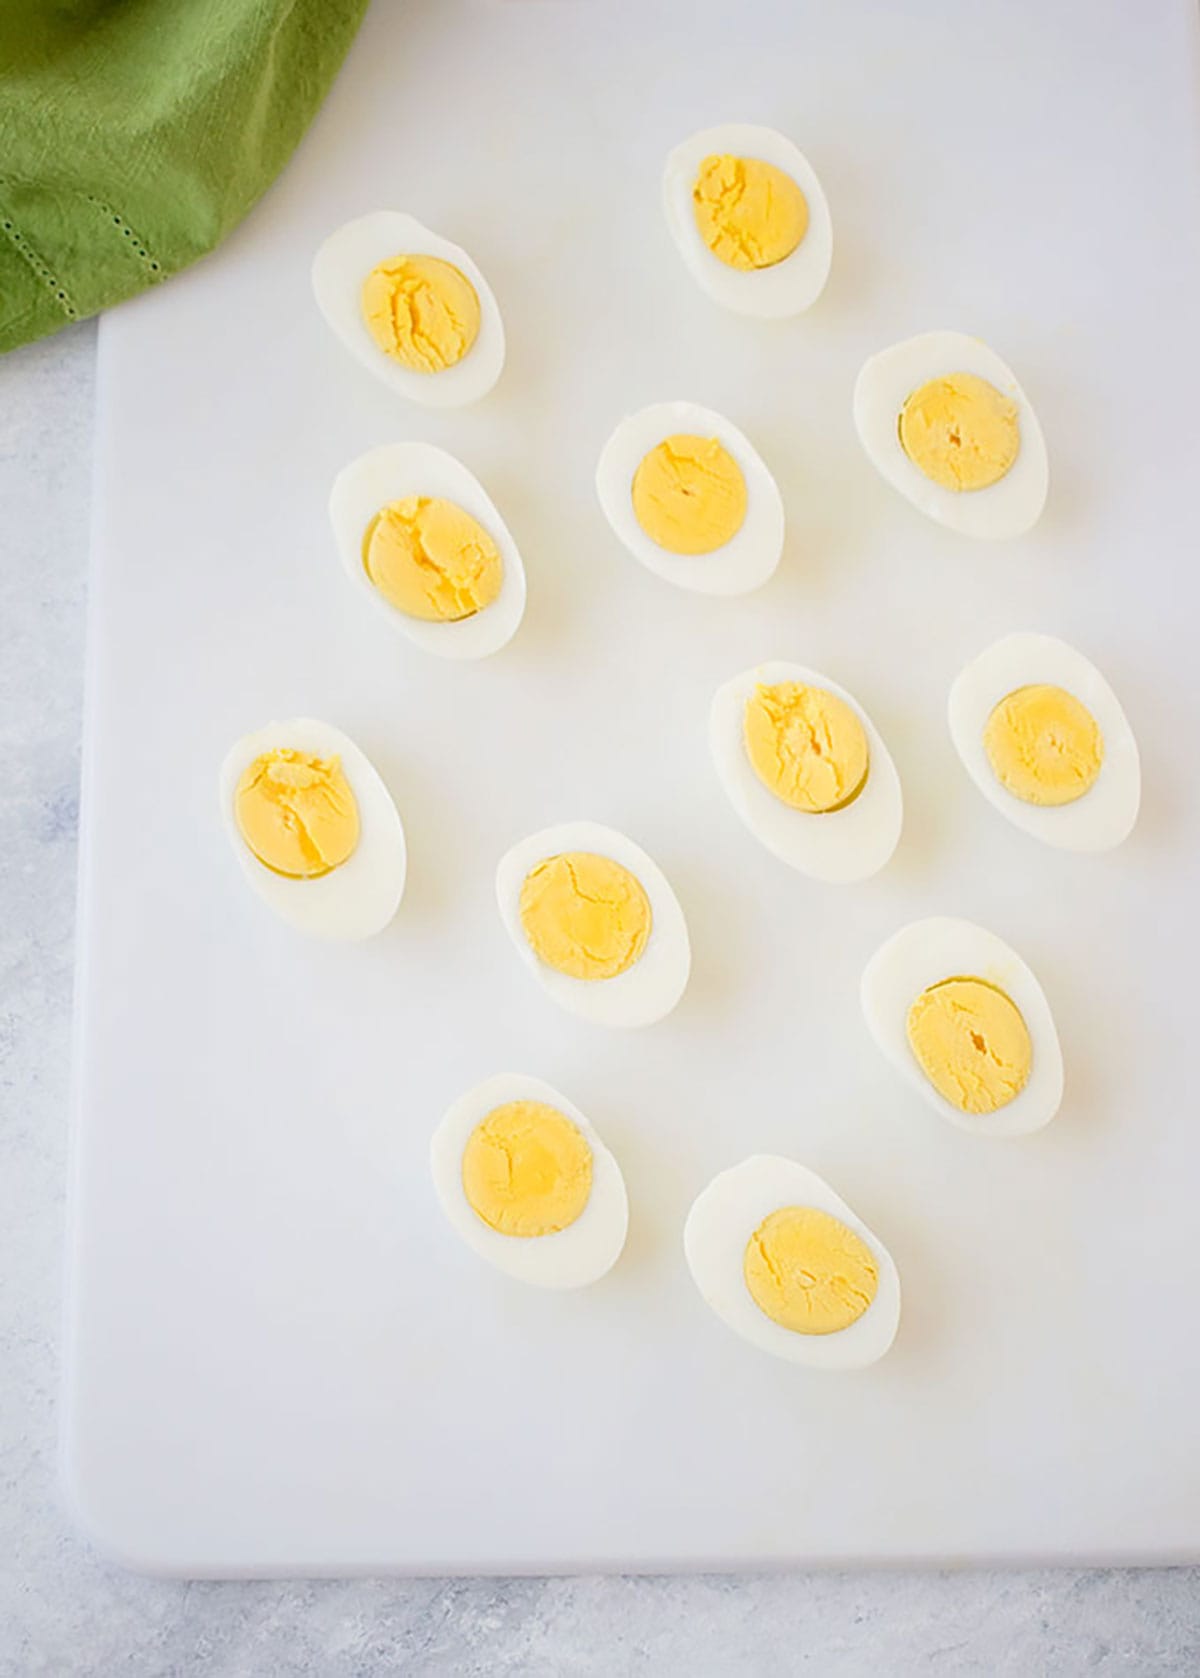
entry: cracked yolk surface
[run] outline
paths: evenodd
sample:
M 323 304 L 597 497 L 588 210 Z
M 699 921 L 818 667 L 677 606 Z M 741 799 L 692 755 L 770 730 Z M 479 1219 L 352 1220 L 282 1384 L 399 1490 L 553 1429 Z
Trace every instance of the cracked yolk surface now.
M 984 729 L 983 744 L 994 774 L 1007 791 L 1024 801 L 1041 806 L 1062 806 L 1088 793 L 1099 774 L 1104 758 L 1104 738 L 1095 717 L 1075 696 L 1058 686 L 1034 683 L 1012 691 L 992 710 Z
M 651 541 L 673 553 L 691 555 L 710 553 L 727 543 L 743 525 L 747 504 L 747 491 L 742 469 L 717 439 L 679 433 L 663 440 L 641 460 L 632 482 L 632 501 L 637 522 Z
M 519 909 L 525 937 L 538 958 L 562 973 L 584 980 L 601 980 L 615 977 L 629 969 L 644 952 L 652 924 L 650 903 L 640 882 L 631 872 L 607 856 L 574 851 L 547 858 L 529 871 L 522 885 Z
M 384 353 L 411 371 L 426 373 L 441 372 L 461 361 L 473 346 L 480 328 L 480 304 L 473 284 L 456 266 L 439 258 L 420 255 L 397 255 L 378 264 L 365 279 L 361 295 L 362 314 L 371 336 Z
M 1014 1099 L 1028 1083 L 1032 1061 L 1032 1046 L 1027 1026 L 1017 1006 L 1002 990 L 977 977 L 953 977 L 925 989 L 910 1007 L 906 1027 L 907 1039 L 918 1064 L 937 1092 L 961 1112 L 980 1115 L 991 1114 Z
M 710 253 L 729 266 L 743 271 L 769 268 L 793 254 L 807 232 L 809 216 L 807 201 L 792 177 L 772 164 L 756 159 L 723 154 L 709 156 L 702 161 L 692 192 L 694 217 L 698 231 Z
M 494 1108 L 472 1131 L 462 1155 L 462 1183 L 467 1200 L 478 1217 L 491 1228 L 506 1236 L 528 1238 L 557 1233 L 575 1222 L 585 1209 L 591 1192 L 593 1162 L 591 1150 L 579 1128 L 555 1107 L 534 1100 L 519 1100 Z
M 828 813 L 844 807 L 856 797 L 866 782 L 869 754 L 867 738 L 861 720 L 845 702 L 827 690 L 790 682 L 758 686 L 744 708 L 743 731 L 746 751 L 757 776 L 774 795 L 793 808 L 806 813 Z
M 363 538 L 363 565 L 370 580 L 393 606 L 410 616 L 429 621 L 458 621 L 479 611 L 496 599 L 503 583 L 503 564 L 497 545 L 477 521 L 456 504 L 444 499 L 412 496 L 390 503 L 372 520 Z
M 970 373 L 956 373 L 928 381 L 909 396 L 899 416 L 899 435 L 902 449 L 926 477 L 951 491 L 976 491 L 989 487 L 1004 477 L 1017 459 L 1020 443 L 1017 405 L 984 379 Z
M 241 837 L 260 863 L 274 872 L 294 879 L 313 879 L 327 874 L 350 858 L 358 842 L 360 826 L 357 802 L 337 758 L 323 759 L 281 747 L 258 756 L 242 773 L 235 792 L 235 818 Z
M 743 1263 L 744 1280 L 755 1303 L 771 1320 L 796 1333 L 818 1335 L 834 1333 L 849 1327 L 864 1314 L 874 1300 L 878 1285 L 878 1265 L 869 1247 L 855 1232 L 830 1213 L 811 1207 L 791 1206 L 773 1211 L 754 1232 L 746 1246 Z

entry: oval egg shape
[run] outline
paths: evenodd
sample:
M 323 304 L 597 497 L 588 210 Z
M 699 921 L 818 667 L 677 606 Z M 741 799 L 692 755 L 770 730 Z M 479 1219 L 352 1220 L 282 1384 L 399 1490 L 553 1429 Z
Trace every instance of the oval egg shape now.
M 1010 368 L 981 339 L 956 331 L 933 331 L 902 341 L 868 359 L 858 375 L 853 400 L 855 425 L 866 454 L 881 476 L 917 509 L 948 529 L 973 537 L 1003 539 L 1025 534 L 1040 518 L 1048 491 L 1048 463 L 1044 438 L 1035 411 Z M 908 399 L 930 381 L 966 374 L 984 381 L 1015 406 L 1020 445 L 1013 463 L 999 480 L 980 489 L 956 490 L 934 481 L 910 458 L 900 439 L 900 418 Z
M 867 713 L 847 691 L 818 672 L 787 661 L 771 661 L 740 673 L 722 686 L 714 696 L 710 717 L 710 748 L 717 775 L 737 815 L 750 832 L 779 860 L 815 879 L 833 883 L 847 883 L 867 879 L 885 866 L 895 850 L 903 822 L 903 801 L 900 780 L 889 751 Z M 824 690 L 850 708 L 860 722 L 868 744 L 867 773 L 861 791 L 845 806 L 822 813 L 809 813 L 789 806 L 773 793 L 758 776 L 748 755 L 744 734 L 745 707 L 759 686 L 770 687 L 784 682 Z
M 861 1000 L 868 1027 L 879 1048 L 904 1079 L 943 1119 L 975 1135 L 1007 1137 L 1032 1133 L 1051 1121 L 1061 1105 L 1064 1080 L 1062 1053 L 1054 1020 L 1044 991 L 1026 962 L 997 935 L 968 921 L 950 917 L 932 917 L 906 925 L 879 948 L 862 973 Z M 923 1070 L 908 1040 L 907 1025 L 910 1008 L 926 992 L 950 981 L 975 978 L 1010 1001 L 1022 1018 L 1032 1050 L 1028 1078 L 1018 1094 L 992 1112 L 966 1112 L 944 1097 Z
M 619 1029 L 652 1025 L 672 1011 L 685 991 L 690 971 L 690 944 L 683 910 L 667 878 L 643 849 L 617 830 L 589 821 L 574 821 L 542 830 L 517 843 L 501 859 L 496 874 L 496 894 L 501 917 L 517 954 L 552 1000 L 569 1012 L 592 1023 Z M 530 872 L 549 859 L 578 852 L 612 860 L 639 882 L 650 908 L 650 930 L 644 948 L 631 966 L 609 978 L 580 978 L 559 970 L 540 959 L 525 935 L 521 913 L 521 891 Z
M 737 123 L 714 126 L 696 133 L 675 147 L 668 156 L 663 177 L 664 210 L 670 234 L 689 272 L 709 299 L 739 315 L 778 319 L 796 315 L 811 307 L 825 287 L 832 262 L 833 236 L 829 205 L 815 169 L 795 144 L 773 128 Z M 697 226 L 693 193 L 701 167 L 712 155 L 757 160 L 783 172 L 798 186 L 807 204 L 808 222 L 800 242 L 788 256 L 765 267 L 742 269 L 732 267 L 712 252 Z
M 592 1284 L 610 1270 L 623 1250 L 628 1224 L 627 1193 L 620 1167 L 585 1114 L 544 1080 L 520 1074 L 502 1074 L 488 1078 L 461 1096 L 443 1115 L 431 1142 L 431 1168 L 436 1195 L 451 1226 L 473 1251 L 505 1273 L 522 1282 L 550 1289 L 573 1289 Z M 464 1186 L 463 1155 L 473 1131 L 497 1109 L 518 1102 L 535 1102 L 552 1108 L 577 1127 L 591 1153 L 591 1187 L 584 1209 L 568 1226 L 550 1233 L 525 1237 L 506 1234 L 490 1226 L 473 1208 Z
M 681 587 L 712 596 L 735 596 L 758 588 L 774 574 L 781 556 L 784 537 L 784 513 L 782 499 L 775 480 L 751 442 L 735 425 L 713 410 L 687 401 L 656 403 L 621 421 L 604 447 L 597 466 L 596 483 L 599 500 L 611 528 L 622 545 L 652 573 Z M 677 553 L 653 540 L 642 527 L 634 508 L 633 483 L 641 463 L 663 442 L 679 435 L 715 440 L 739 467 L 746 491 L 745 513 L 739 528 L 725 543 L 709 552 Z
M 970 777 L 984 797 L 1016 827 L 1053 847 L 1082 852 L 1100 852 L 1120 845 L 1134 827 L 1140 803 L 1141 778 L 1137 744 L 1119 700 L 1096 666 L 1066 642 L 1044 634 L 1014 633 L 996 641 L 962 670 L 949 692 L 948 717 L 951 738 Z M 985 746 L 985 731 L 996 706 L 1018 690 L 1044 685 L 1060 688 L 1083 704 L 1099 726 L 1104 754 L 1094 783 L 1076 800 L 1051 806 L 1035 804 L 1005 788 L 994 771 Z
M 755 1155 L 716 1176 L 695 1200 L 685 1223 L 683 1252 L 701 1297 L 728 1328 L 759 1349 L 796 1364 L 829 1371 L 858 1369 L 878 1361 L 891 1347 L 900 1321 L 901 1295 L 897 1269 L 885 1245 L 821 1177 L 803 1165 L 781 1156 Z M 804 1333 L 782 1325 L 761 1309 L 749 1290 L 744 1272 L 745 1251 L 753 1235 L 772 1214 L 789 1207 L 812 1208 L 842 1223 L 869 1251 L 877 1272 L 874 1298 L 856 1320 L 834 1332 Z
M 271 723 L 239 740 L 222 763 L 219 780 L 220 813 L 234 851 L 250 885 L 278 916 L 302 932 L 334 940 L 360 940 L 378 933 L 392 920 L 403 895 L 407 866 L 404 830 L 396 805 L 378 772 L 357 745 L 340 730 L 324 722 L 301 718 Z M 259 860 L 243 838 L 235 815 L 235 798 L 243 773 L 262 755 L 281 748 L 324 760 L 338 759 L 358 807 L 359 831 L 356 847 L 344 862 L 317 878 L 293 878 L 277 872 Z
M 521 623 L 526 603 L 526 577 L 521 553 L 498 510 L 476 477 L 449 452 L 423 442 L 404 442 L 374 448 L 345 467 L 335 480 L 330 497 L 330 518 L 343 566 L 354 587 L 364 591 L 398 631 L 426 651 L 450 659 L 484 658 L 507 644 Z M 471 615 L 456 620 L 436 622 L 412 616 L 389 601 L 371 579 L 365 566 L 364 541 L 373 520 L 386 505 L 413 497 L 441 498 L 464 510 L 490 536 L 499 553 L 503 569 L 501 588 L 496 598 Z
M 505 331 L 496 298 L 481 271 L 465 250 L 433 232 L 406 212 L 376 211 L 344 224 L 324 241 L 313 261 L 312 281 L 319 309 L 338 338 L 359 362 L 401 396 L 425 406 L 447 408 L 471 404 L 487 394 L 497 382 L 505 361 Z M 432 372 L 414 370 L 397 362 L 377 344 L 366 324 L 361 299 L 364 282 L 377 265 L 397 256 L 430 257 L 449 264 L 470 282 L 478 301 L 480 321 L 476 337 L 464 356 L 454 364 Z

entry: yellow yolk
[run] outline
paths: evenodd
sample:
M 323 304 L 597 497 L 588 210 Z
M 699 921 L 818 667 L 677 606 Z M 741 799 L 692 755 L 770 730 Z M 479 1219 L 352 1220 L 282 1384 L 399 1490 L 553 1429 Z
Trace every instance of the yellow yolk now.
M 375 266 L 362 286 L 361 305 L 366 325 L 379 349 L 411 371 L 430 373 L 442 371 L 461 361 L 474 344 L 480 325 L 480 303 L 472 283 L 456 266 L 437 257 L 399 254 Z
M 323 876 L 346 861 L 357 846 L 360 830 L 357 803 L 337 757 L 325 760 L 283 747 L 260 755 L 241 775 L 235 794 L 235 817 L 241 837 L 259 861 L 274 872 L 294 879 L 309 879 Z
M 554 1107 L 532 1100 L 517 1100 L 493 1109 L 470 1134 L 462 1158 L 463 1191 L 474 1212 L 486 1224 L 503 1235 L 524 1238 L 538 1237 L 561 1231 L 576 1221 L 587 1206 L 592 1184 L 592 1152 L 578 1127 Z
M 1047 684 L 1031 684 L 1009 693 L 990 713 L 982 740 L 994 774 L 1006 790 L 1022 800 L 1040 806 L 1061 806 L 1082 797 L 1094 784 L 1104 760 L 1104 740 L 1096 719 L 1078 699 L 1062 688 Z
M 533 868 L 526 877 L 520 893 L 520 917 L 526 938 L 539 959 L 562 973 L 584 980 L 606 980 L 627 971 L 643 953 L 651 930 L 651 908 L 644 890 L 635 876 L 611 858 L 591 853 L 575 852 L 550 857 Z
M 689 555 L 705 554 L 721 547 L 735 535 L 744 521 L 747 503 L 746 481 L 738 464 L 717 440 L 682 434 L 667 437 L 642 459 L 632 482 L 633 507 L 640 526 L 651 541 L 673 553 Z
M 928 381 L 907 398 L 899 418 L 899 437 L 905 453 L 930 480 L 952 491 L 975 491 L 989 487 L 1004 477 L 1016 460 L 1020 445 L 1017 405 L 981 377 L 967 373 L 957 373 Z
M 753 1233 L 744 1251 L 743 1270 L 746 1286 L 759 1309 L 780 1326 L 801 1334 L 823 1335 L 844 1330 L 862 1316 L 874 1300 L 878 1285 L 878 1266 L 870 1249 L 855 1232 L 829 1213 L 812 1207 L 788 1206 L 771 1213 Z
M 713 255 L 731 267 L 747 271 L 768 268 L 790 256 L 804 238 L 809 219 L 807 202 L 795 181 L 782 170 L 761 160 L 714 154 L 703 160 L 692 191 L 694 216 L 700 236 Z
M 954 977 L 925 989 L 912 1005 L 907 1016 L 907 1040 L 920 1067 L 938 1093 L 959 1110 L 970 1114 L 990 1114 L 1014 1099 L 1026 1085 L 1031 1071 L 1032 1047 L 1028 1030 L 1019 1009 L 1002 990 L 976 977 Z
M 414 496 L 390 503 L 371 521 L 363 540 L 363 564 L 369 578 L 391 604 L 409 616 L 429 621 L 457 621 L 472 615 L 496 600 L 503 582 L 503 562 L 494 541 L 476 520 L 449 500 Z
M 828 691 L 791 682 L 759 687 L 745 705 L 743 728 L 746 751 L 757 776 L 774 795 L 793 808 L 808 813 L 828 813 L 844 807 L 862 790 L 868 771 L 868 743 L 861 720 L 845 702 Z

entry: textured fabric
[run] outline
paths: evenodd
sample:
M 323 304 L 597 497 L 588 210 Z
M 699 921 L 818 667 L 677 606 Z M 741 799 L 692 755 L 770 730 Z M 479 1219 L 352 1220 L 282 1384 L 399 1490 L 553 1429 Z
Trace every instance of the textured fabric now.
M 210 250 L 240 220 L 285 163 L 322 99 L 357 28 L 367 0 L 0 0 L 0 351 L 31 340 L 159 282 Z

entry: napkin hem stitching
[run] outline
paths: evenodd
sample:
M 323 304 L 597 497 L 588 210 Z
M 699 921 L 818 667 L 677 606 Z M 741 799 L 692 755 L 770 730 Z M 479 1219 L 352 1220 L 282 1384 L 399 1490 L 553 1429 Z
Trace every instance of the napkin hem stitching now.
M 106 202 L 87 192 L 83 195 L 88 203 L 103 213 L 121 233 L 141 265 L 154 282 L 166 278 L 166 271 L 129 223 Z
M 79 311 L 54 271 L 16 225 L 10 216 L 5 212 L 0 214 L 0 228 L 18 254 L 41 282 L 53 295 L 67 321 L 76 321 L 79 317 Z

